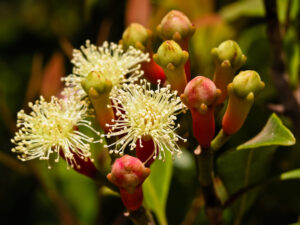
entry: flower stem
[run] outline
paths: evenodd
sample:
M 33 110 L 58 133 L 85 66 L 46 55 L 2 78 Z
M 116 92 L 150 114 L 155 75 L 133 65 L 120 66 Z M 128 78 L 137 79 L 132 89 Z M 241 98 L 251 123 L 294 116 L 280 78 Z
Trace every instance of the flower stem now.
M 200 154 L 196 156 L 197 160 L 198 170 L 198 179 L 202 189 L 205 202 L 205 209 L 206 215 L 210 225 L 220 225 L 224 224 L 223 217 L 223 211 L 220 200 L 218 198 L 214 190 L 212 179 L 213 173 L 214 152 L 211 148 L 207 148 L 201 150 Z
M 217 135 L 212 141 L 211 143 L 211 147 L 212 151 L 216 152 L 217 151 L 230 139 L 231 135 L 226 135 L 223 131 L 223 129 L 221 129 Z
M 132 211 L 130 211 L 127 215 L 132 221 L 134 225 L 155 225 L 155 224 L 154 220 L 150 211 L 142 206 L 138 210 Z

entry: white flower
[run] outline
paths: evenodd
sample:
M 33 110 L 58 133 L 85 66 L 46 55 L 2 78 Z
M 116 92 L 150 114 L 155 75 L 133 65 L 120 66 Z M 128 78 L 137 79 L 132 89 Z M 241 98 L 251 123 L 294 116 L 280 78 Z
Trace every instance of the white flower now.
M 109 151 L 114 153 L 124 154 L 125 147 L 129 145 L 131 150 L 135 149 L 138 140 L 142 147 L 141 137 L 151 137 L 155 146 L 153 158 L 156 158 L 158 152 L 158 158 L 160 159 L 164 158 L 164 149 L 169 150 L 172 154 L 176 153 L 180 154 L 181 152 L 180 148 L 176 142 L 180 139 L 185 140 L 175 133 L 175 131 L 180 125 L 175 123 L 177 117 L 175 116 L 185 110 L 185 107 L 178 96 L 176 91 L 171 91 L 169 86 L 161 88 L 159 83 L 156 91 L 150 90 L 150 84 L 144 80 L 141 80 L 141 84 L 124 84 L 122 89 L 119 89 L 116 95 L 112 96 L 111 98 L 114 104 L 112 106 L 116 111 L 117 120 L 113 120 L 113 125 L 106 125 L 111 128 L 106 136 L 108 137 L 121 135 L 120 139 L 107 147 L 115 146 L 115 150 Z
M 125 52 L 120 45 L 113 43 L 104 42 L 102 46 L 98 47 L 92 44 L 91 45 L 89 40 L 86 41 L 86 46 L 81 46 L 80 50 L 76 49 L 73 52 L 73 58 L 71 62 L 74 64 L 73 74 L 63 79 L 66 83 L 67 86 L 76 86 L 81 88 L 81 82 L 90 72 L 94 71 L 99 72 L 103 75 L 105 79 L 110 80 L 112 83 L 113 87 L 120 87 L 122 83 L 131 82 L 135 82 L 139 77 L 143 75 L 143 71 L 140 71 L 140 63 L 150 60 L 148 53 L 144 53 L 136 49 L 131 46 Z
M 67 162 L 68 166 L 74 167 L 74 165 L 79 167 L 76 162 L 75 155 L 86 160 L 91 157 L 90 148 L 90 143 L 100 142 L 103 140 L 94 141 L 94 139 L 82 133 L 78 130 L 78 126 L 83 126 L 87 127 L 99 135 L 101 134 L 91 127 L 91 122 L 85 119 L 88 117 L 88 105 L 83 101 L 81 101 L 79 96 L 70 89 L 65 89 L 63 93 L 67 96 L 61 99 L 52 97 L 50 102 L 46 102 L 42 96 L 34 103 L 36 104 L 29 103 L 29 107 L 33 110 L 30 114 L 26 114 L 22 109 L 18 114 L 17 127 L 20 127 L 19 131 L 15 133 L 15 137 L 11 141 L 17 146 L 12 149 L 13 152 L 19 153 L 18 158 L 23 161 L 39 158 L 41 160 L 49 160 L 51 154 L 55 152 L 56 156 L 55 162 L 58 162 L 60 154 L 63 155 Z

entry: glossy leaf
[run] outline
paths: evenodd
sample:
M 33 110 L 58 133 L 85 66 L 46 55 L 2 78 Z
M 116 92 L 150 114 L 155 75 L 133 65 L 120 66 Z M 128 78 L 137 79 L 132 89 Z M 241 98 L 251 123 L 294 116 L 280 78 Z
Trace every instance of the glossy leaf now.
M 289 129 L 283 125 L 281 121 L 278 116 L 274 113 L 270 116 L 270 117 L 265 126 L 259 134 L 245 143 L 237 147 L 237 150 L 247 149 L 252 148 L 256 148 L 270 146 L 278 145 L 285 146 L 289 146 L 295 144 L 295 138 Z
M 167 150 L 166 153 L 165 162 L 161 160 L 156 160 L 150 167 L 151 171 L 150 176 L 146 180 L 143 185 L 144 198 L 144 202 L 148 208 L 152 210 L 156 215 L 159 221 L 160 225 L 166 225 L 167 223 L 165 210 L 169 189 L 171 179 L 172 175 L 172 159 L 170 154 Z

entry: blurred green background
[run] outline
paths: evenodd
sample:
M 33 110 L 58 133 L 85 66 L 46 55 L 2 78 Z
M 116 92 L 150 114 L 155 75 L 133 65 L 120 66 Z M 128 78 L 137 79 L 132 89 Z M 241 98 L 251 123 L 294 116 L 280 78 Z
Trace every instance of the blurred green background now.
M 103 0 L 79 0 L 75 1 L 39 0 L 5 0 L 0 2 L 0 224 L 7 225 L 55 225 L 132 224 L 123 215 L 124 209 L 119 198 L 99 191 L 92 181 L 73 171 L 65 169 L 66 165 L 62 160 L 49 171 L 46 162 L 31 162 L 21 163 L 11 151 L 10 140 L 16 130 L 15 124 L 17 112 L 23 108 L 27 109 L 27 102 L 33 101 L 41 94 L 47 98 L 58 93 L 61 88 L 60 78 L 73 72 L 70 61 L 73 47 L 78 49 L 88 38 L 93 43 L 100 45 L 105 40 L 118 42 L 126 25 L 132 22 L 139 22 L 153 30 L 168 11 L 172 9 L 178 9 L 184 12 L 196 26 L 197 30 L 190 43 L 190 51 L 193 75 L 213 76 L 214 67 L 209 51 L 223 40 L 230 39 L 236 40 L 248 59 L 242 69 L 256 70 L 261 76 L 267 87 L 258 98 L 242 130 L 234 136 L 228 147 L 240 144 L 252 137 L 262 128 L 272 111 L 280 111 L 278 92 L 275 88 L 269 74 L 271 61 L 270 48 L 266 33 L 265 11 L 262 0 Z M 289 224 L 297 221 L 300 214 L 300 180 L 293 180 L 269 185 L 265 187 L 246 214 L 241 224 Z M 176 160 L 173 164 L 173 174 L 167 207 L 167 216 L 170 224 L 180 224 L 189 208 L 193 198 L 197 193 L 197 186 L 194 161 L 191 152 L 186 151 L 182 160 Z M 300 39 L 300 4 L 298 0 L 278 0 L 278 13 L 284 39 L 284 49 L 291 88 L 297 93 L 298 88 Z M 281 147 L 284 151 L 277 150 L 269 168 L 271 176 L 300 166 L 300 151 L 298 143 L 295 147 Z M 293 123 L 286 117 L 281 117 L 286 125 L 293 130 Z M 199 213 L 195 224 L 207 224 Z M 233 219 L 229 211 L 226 215 L 228 223 Z M 196 147 L 192 143 L 188 148 L 192 149 Z M 161 41 L 157 37 L 157 44 Z

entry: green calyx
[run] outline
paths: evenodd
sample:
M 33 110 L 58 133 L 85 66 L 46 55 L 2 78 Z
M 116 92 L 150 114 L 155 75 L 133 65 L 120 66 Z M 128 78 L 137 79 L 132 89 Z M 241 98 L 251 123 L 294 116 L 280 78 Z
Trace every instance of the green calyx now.
M 168 40 L 172 39 L 176 41 L 179 41 L 190 37 L 194 34 L 195 30 L 195 28 L 187 16 L 181 12 L 177 10 L 172 10 L 162 19 L 161 23 L 157 26 L 157 30 L 160 35 L 164 40 Z
M 89 95 L 89 94 L 91 91 L 96 94 L 96 93 L 99 95 L 103 93 L 108 93 L 110 92 L 112 88 L 112 84 L 111 81 L 104 78 L 102 74 L 99 72 L 91 71 L 88 75 L 81 83 L 82 86 L 85 92 Z
M 256 95 L 263 89 L 265 85 L 264 82 L 262 82 L 260 77 L 258 73 L 256 71 L 248 70 L 246 71 L 241 71 L 238 75 L 237 74 L 233 80 L 232 85 L 233 90 L 236 95 L 242 98 L 246 97 L 250 94 Z
M 164 42 L 163 42 L 159 48 L 156 55 L 155 53 L 153 57 L 153 58 L 157 64 L 164 68 L 171 69 L 175 67 L 183 66 L 187 60 L 188 58 L 188 54 L 187 52 L 182 50 L 179 44 L 172 40 L 168 40 Z
M 216 61 L 222 65 L 220 66 L 226 67 L 230 67 L 234 69 L 235 70 L 239 69 L 246 61 L 246 57 L 242 52 L 242 51 L 239 46 L 236 42 L 231 40 L 229 40 L 222 42 L 217 48 L 213 48 L 211 52 Z
M 124 49 L 126 50 L 130 47 L 128 46 L 132 46 L 142 51 L 145 51 L 147 47 L 149 40 L 149 39 L 151 35 L 151 31 L 147 30 L 143 25 L 137 23 L 133 23 L 129 25 L 123 33 L 121 42 L 119 43 L 122 44 Z

